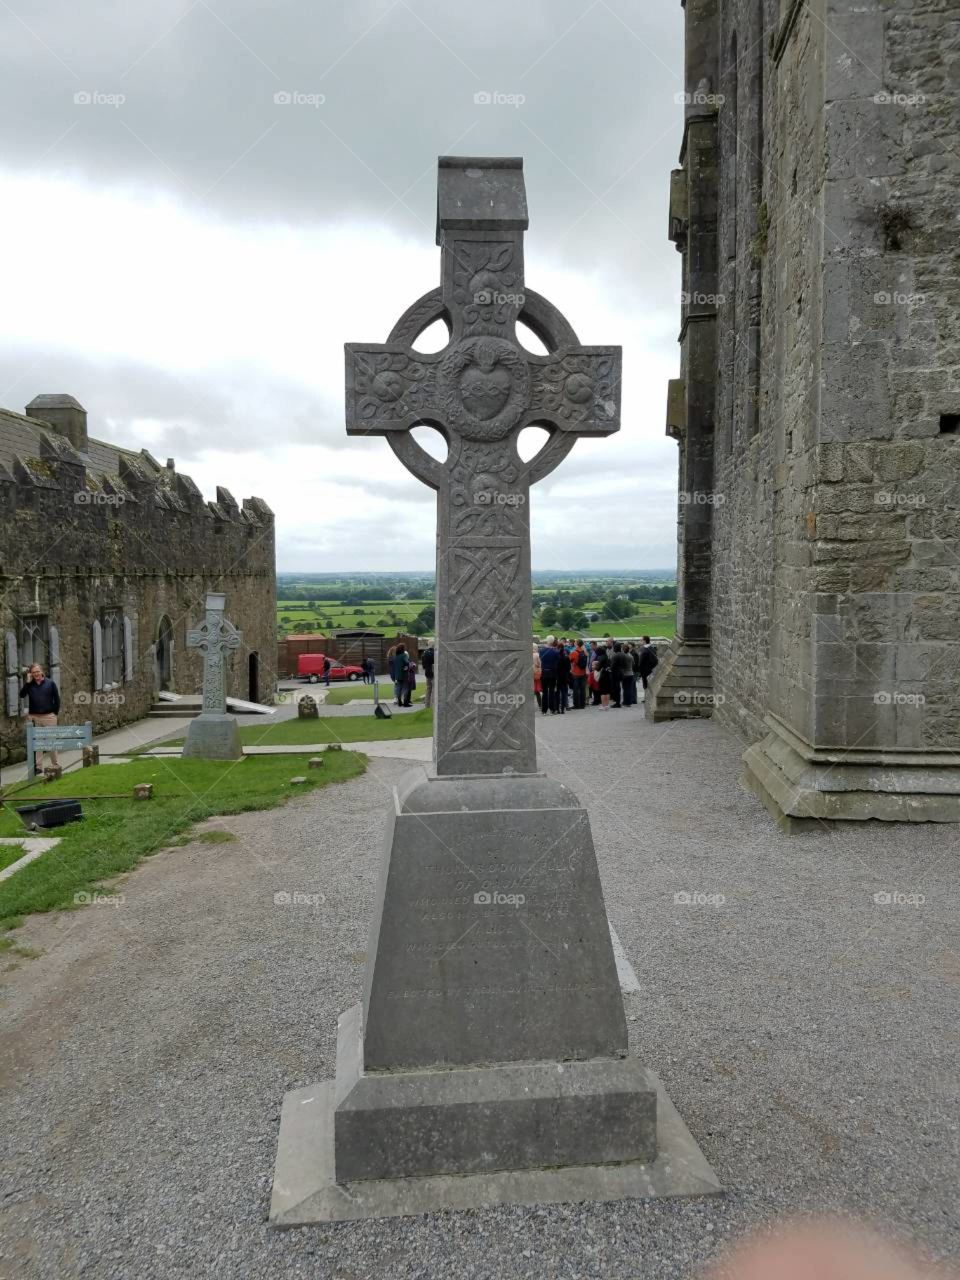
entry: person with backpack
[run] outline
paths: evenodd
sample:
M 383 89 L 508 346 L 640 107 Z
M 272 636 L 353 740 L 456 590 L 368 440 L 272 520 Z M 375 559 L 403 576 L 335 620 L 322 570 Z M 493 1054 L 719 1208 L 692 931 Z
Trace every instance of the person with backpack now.
M 572 695 L 573 699 L 572 704 L 573 709 L 581 709 L 586 707 L 586 689 L 589 658 L 582 639 L 578 639 L 570 654 Z
M 425 689 L 424 706 L 428 708 L 433 705 L 435 653 L 435 647 L 431 644 L 422 652 L 421 657 L 426 684 Z
M 642 639 L 642 645 L 639 653 L 638 670 L 644 691 L 647 689 L 649 678 L 658 664 L 658 658 L 656 646 L 652 644 L 650 636 L 644 635 Z

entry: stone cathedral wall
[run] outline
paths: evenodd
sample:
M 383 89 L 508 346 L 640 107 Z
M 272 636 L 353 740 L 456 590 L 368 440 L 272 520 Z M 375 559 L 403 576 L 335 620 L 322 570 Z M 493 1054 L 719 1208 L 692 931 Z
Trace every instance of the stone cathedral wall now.
M 960 4 L 955 0 L 891 0 L 882 4 L 827 0 L 805 4 L 720 3 L 722 50 L 738 34 L 737 85 L 721 70 L 718 346 L 713 530 L 712 647 L 716 715 L 750 738 L 763 736 L 762 716 L 770 711 L 810 743 L 887 750 L 955 749 L 960 743 L 960 559 L 956 548 L 960 523 L 960 255 L 956 216 L 960 178 L 956 78 L 960 73 Z M 740 148 L 728 145 L 734 112 Z

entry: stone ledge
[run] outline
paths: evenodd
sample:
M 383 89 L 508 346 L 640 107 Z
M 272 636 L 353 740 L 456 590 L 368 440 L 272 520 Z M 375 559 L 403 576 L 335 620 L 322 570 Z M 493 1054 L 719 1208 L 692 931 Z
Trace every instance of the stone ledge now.
M 352 1221 L 491 1207 L 717 1195 L 724 1189 L 669 1098 L 655 1071 L 647 1075 L 657 1094 L 658 1154 L 650 1164 L 630 1163 L 434 1177 L 412 1177 L 337 1184 L 334 1173 L 334 1085 L 332 1081 L 288 1092 L 283 1101 L 274 1181 L 268 1222 L 272 1228 L 285 1228 L 324 1222 Z
M 960 822 L 960 762 L 947 769 L 939 761 L 926 767 L 916 758 L 909 765 L 889 758 L 886 753 L 877 752 L 871 765 L 860 759 L 848 762 L 836 757 L 830 761 L 814 758 L 811 752 L 801 753 L 784 735 L 778 723 L 768 717 L 769 735 L 743 753 L 743 784 L 755 793 L 780 826 L 795 833 L 837 821 L 936 822 Z

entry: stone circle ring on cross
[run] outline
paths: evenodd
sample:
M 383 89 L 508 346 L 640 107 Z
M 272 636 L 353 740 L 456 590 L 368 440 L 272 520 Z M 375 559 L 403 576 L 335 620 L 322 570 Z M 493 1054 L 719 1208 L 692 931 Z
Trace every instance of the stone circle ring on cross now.
M 523 418 L 529 404 L 530 380 L 527 359 L 514 345 L 503 339 L 485 336 L 469 338 L 458 343 L 442 358 L 438 376 L 438 399 L 447 419 L 464 438 L 482 441 L 495 441 L 505 438 Z

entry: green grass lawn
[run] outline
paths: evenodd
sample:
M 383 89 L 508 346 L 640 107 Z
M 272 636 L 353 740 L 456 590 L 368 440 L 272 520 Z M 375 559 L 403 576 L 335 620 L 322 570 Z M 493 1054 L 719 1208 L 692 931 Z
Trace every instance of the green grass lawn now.
M 298 718 L 240 728 L 240 738 L 243 745 L 315 745 L 425 737 L 432 735 L 432 710 L 423 709 L 385 719 L 376 718 L 372 706 L 369 716 Z M 184 742 L 182 738 L 155 744 L 162 747 L 180 746 Z
M 342 717 L 325 717 L 285 720 L 264 726 L 260 725 L 240 730 L 241 742 L 245 745 L 312 744 L 402 739 L 431 736 L 433 727 L 432 710 L 424 709 L 386 719 L 376 718 L 371 707 L 370 716 Z
M 373 700 L 373 689 L 372 685 L 354 684 L 343 687 L 332 688 L 325 701 L 325 705 L 342 705 L 359 700 Z M 387 678 L 380 680 L 380 700 L 390 705 L 393 701 L 393 685 Z M 422 701 L 425 691 L 422 685 L 413 690 L 412 701 Z
M 25 850 L 23 844 L 9 845 L 0 845 L 0 872 L 24 856 Z M 1 835 L 18 835 L 23 832 L 23 828 L 17 819 L 18 831 L 2 831 Z
M 126 765 L 106 765 L 73 771 L 56 782 L 36 784 L 8 796 L 0 815 L 0 834 L 28 835 L 9 805 L 62 796 L 83 797 L 84 820 L 59 827 L 50 833 L 62 837 L 58 845 L 0 884 L 0 932 L 13 927 L 28 913 L 73 907 L 75 894 L 132 868 L 142 858 L 174 843 L 194 822 L 211 817 L 273 807 L 295 795 L 360 775 L 366 768 L 366 757 L 356 752 L 327 753 L 322 769 L 307 769 L 302 757 L 249 757 L 238 763 L 172 758 L 143 758 Z M 143 782 L 154 783 L 152 800 L 94 798 L 105 793 L 131 793 L 134 785 Z M 290 784 L 294 775 L 306 777 L 304 784 Z

